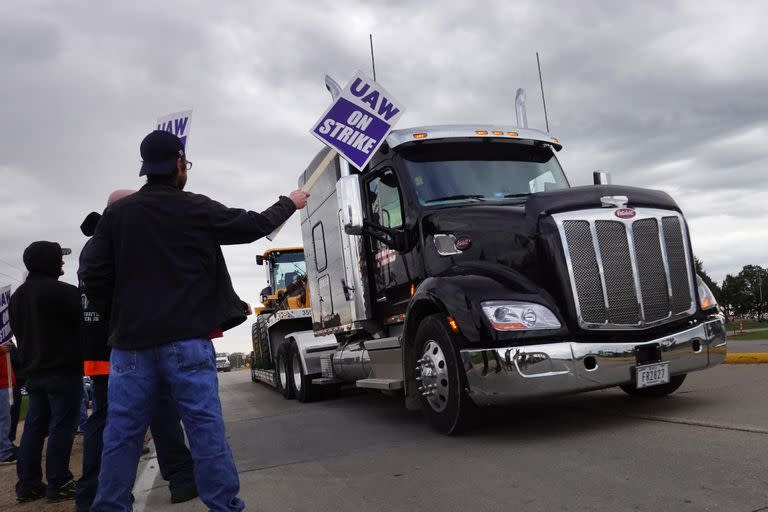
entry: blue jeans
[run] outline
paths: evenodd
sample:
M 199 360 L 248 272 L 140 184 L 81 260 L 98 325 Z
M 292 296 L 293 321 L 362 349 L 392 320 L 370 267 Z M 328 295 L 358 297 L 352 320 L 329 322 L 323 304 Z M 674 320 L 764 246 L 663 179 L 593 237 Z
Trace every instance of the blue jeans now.
M 186 446 L 178 412 L 166 387 L 160 394 L 157 406 L 150 424 L 150 428 L 156 446 L 158 462 L 162 478 L 169 482 L 169 487 L 172 493 L 177 489 L 194 486 L 193 461 L 190 453 Z M 83 473 L 77 484 L 76 510 L 90 510 L 97 492 L 103 445 L 103 437 L 108 411 L 108 375 L 92 377 L 92 413 L 84 427 L 83 450 Z
M 11 408 L 9 400 L 9 388 L 2 388 L 0 391 L 0 461 L 8 459 L 13 453 L 13 446 L 9 437 L 9 434 L 11 426 Z
M 29 406 L 18 452 L 16 494 L 35 489 L 43 490 L 41 462 L 43 445 L 48 436 L 46 456 L 46 478 L 48 485 L 49 495 L 54 495 L 57 489 L 73 478 L 69 468 L 70 456 L 83 393 L 82 379 L 80 375 L 31 376 L 28 380 L 26 386 L 28 392 Z
M 195 480 L 200 498 L 211 511 L 241 511 L 245 505 L 237 495 L 239 491 L 239 478 L 226 438 L 218 391 L 218 383 L 213 345 L 210 340 L 200 338 L 174 342 L 141 350 L 112 350 L 108 397 L 109 407 L 97 496 L 91 510 L 95 512 L 127 512 L 131 510 L 130 492 L 133 487 L 145 433 L 157 404 L 159 395 L 164 386 L 168 387 L 186 429 L 194 465 Z

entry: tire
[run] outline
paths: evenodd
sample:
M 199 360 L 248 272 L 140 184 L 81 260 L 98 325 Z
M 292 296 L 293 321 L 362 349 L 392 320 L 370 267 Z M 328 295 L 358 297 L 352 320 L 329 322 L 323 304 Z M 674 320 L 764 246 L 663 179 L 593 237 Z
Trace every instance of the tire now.
M 294 399 L 294 389 L 292 383 L 291 352 L 290 345 L 286 343 L 282 343 L 278 349 L 275 362 L 275 378 L 278 391 L 282 394 L 285 399 Z
M 272 369 L 271 363 L 273 355 L 270 352 L 266 322 L 269 316 L 268 314 L 259 314 L 252 326 L 252 341 L 254 353 L 253 361 L 255 368 L 262 369 Z
M 410 368 L 415 368 L 417 380 L 419 384 L 422 411 L 429 424 L 436 430 L 447 435 L 454 435 L 464 432 L 470 427 L 477 413 L 477 408 L 466 393 L 466 379 L 461 369 L 456 341 L 453 334 L 449 331 L 443 315 L 437 314 L 425 318 L 418 327 L 415 339 L 415 360 Z M 431 391 L 431 395 L 424 395 Z
M 666 384 L 637 389 L 632 385 L 624 385 L 620 386 L 623 391 L 632 397 L 645 398 L 658 398 L 666 396 L 677 390 L 683 383 L 686 377 L 686 374 L 671 376 L 670 382 Z
M 291 355 L 292 383 L 295 393 L 296 398 L 301 402 L 305 403 L 310 402 L 316 399 L 317 391 L 312 384 L 312 377 L 307 375 L 301 363 L 298 347 L 294 341 L 291 345 Z
M 255 360 L 253 353 L 250 357 L 250 369 L 251 379 L 254 383 L 258 381 L 256 377 L 254 364 Z

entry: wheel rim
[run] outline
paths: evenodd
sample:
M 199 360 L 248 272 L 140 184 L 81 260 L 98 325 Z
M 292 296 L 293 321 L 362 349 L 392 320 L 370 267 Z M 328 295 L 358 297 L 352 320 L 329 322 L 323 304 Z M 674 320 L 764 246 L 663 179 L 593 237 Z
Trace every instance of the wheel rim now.
M 419 391 L 433 410 L 437 412 L 441 412 L 447 407 L 449 395 L 450 384 L 448 370 L 448 365 L 445 355 L 437 342 L 433 340 L 429 340 L 426 344 L 421 359 L 417 361 L 416 372 L 416 378 L 420 383 Z
M 288 377 L 284 359 L 280 356 L 278 359 L 278 376 L 280 380 L 281 388 L 286 390 L 288 381 Z
M 293 359 L 293 375 L 294 385 L 297 392 L 301 390 L 302 385 L 301 364 L 298 354 L 294 352 Z

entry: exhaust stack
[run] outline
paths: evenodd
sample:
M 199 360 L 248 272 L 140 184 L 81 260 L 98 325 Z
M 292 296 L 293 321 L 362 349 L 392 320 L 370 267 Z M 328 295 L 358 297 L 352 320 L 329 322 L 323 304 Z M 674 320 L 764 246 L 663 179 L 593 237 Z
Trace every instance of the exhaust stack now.
M 516 114 L 517 126 L 521 128 L 528 128 L 527 114 L 525 104 L 526 94 L 524 88 L 518 88 L 515 99 L 515 110 Z
M 338 83 L 332 78 L 328 74 L 325 77 L 325 84 L 333 99 L 335 101 L 341 93 L 342 89 Z

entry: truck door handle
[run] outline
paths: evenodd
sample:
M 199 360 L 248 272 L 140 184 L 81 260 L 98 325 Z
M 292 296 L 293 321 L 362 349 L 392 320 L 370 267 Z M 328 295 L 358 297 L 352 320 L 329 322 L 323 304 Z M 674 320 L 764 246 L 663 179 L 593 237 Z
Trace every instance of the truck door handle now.
M 351 300 L 350 291 L 354 293 L 354 287 L 349 287 L 346 283 L 344 279 L 341 279 L 342 291 L 343 289 L 344 296 L 346 301 L 350 301 Z

